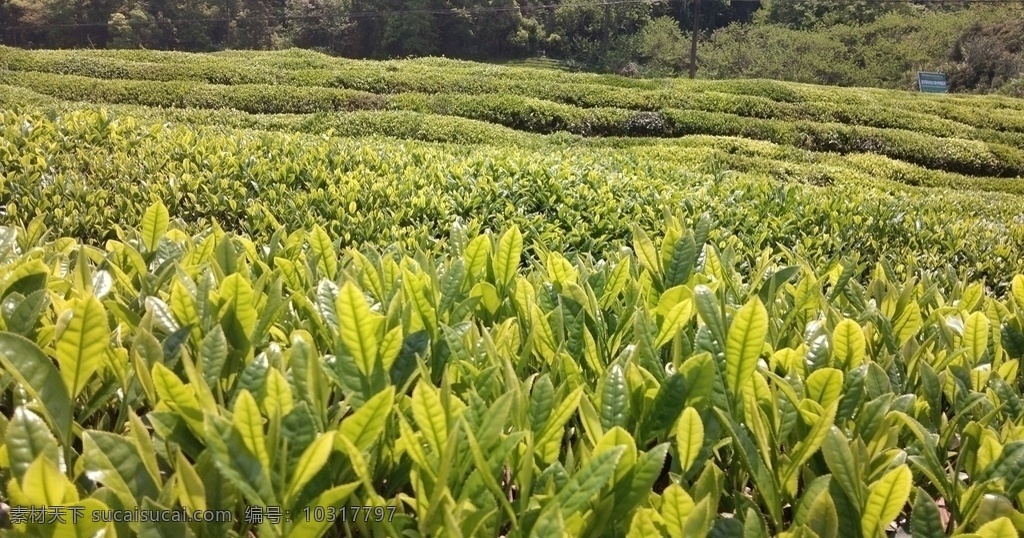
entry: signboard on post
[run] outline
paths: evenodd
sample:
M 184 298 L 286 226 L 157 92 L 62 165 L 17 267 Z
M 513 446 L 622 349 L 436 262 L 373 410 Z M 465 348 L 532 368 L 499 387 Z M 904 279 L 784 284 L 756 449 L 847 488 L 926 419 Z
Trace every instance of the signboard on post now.
M 947 79 L 945 73 L 927 72 L 918 72 L 918 76 L 919 90 L 924 93 L 948 93 Z

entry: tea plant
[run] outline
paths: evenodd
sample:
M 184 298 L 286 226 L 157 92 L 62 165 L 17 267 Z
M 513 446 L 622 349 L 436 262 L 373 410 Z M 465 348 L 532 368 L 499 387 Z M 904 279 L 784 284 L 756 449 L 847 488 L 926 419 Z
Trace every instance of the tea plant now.
M 441 146 L 383 140 L 350 140 L 300 135 L 150 124 L 104 112 L 76 111 L 60 115 L 0 113 L 0 171 L 5 179 L 0 197 L 8 222 L 27 225 L 37 218 L 60 234 L 96 242 L 116 238 L 117 229 L 136 224 L 153 198 L 160 199 L 194 234 L 215 221 L 227 230 L 248 235 L 253 240 L 268 240 L 282 224 L 293 230 L 319 225 L 347 246 L 385 247 L 396 242 L 423 249 L 445 239 L 445 230 L 458 220 L 475 230 L 519 227 L 528 238 L 552 249 L 601 254 L 619 249 L 635 224 L 652 230 L 660 226 L 665 207 L 692 221 L 710 215 L 709 237 L 717 242 L 732 242 L 745 266 L 766 250 L 793 249 L 819 264 L 856 251 L 869 266 L 888 254 L 899 274 L 921 268 L 943 278 L 985 278 L 1000 285 L 1024 270 L 1024 221 L 1020 221 L 1018 195 L 913 188 L 878 177 L 890 164 L 863 157 L 854 164 L 807 161 L 807 156 L 753 143 L 716 139 L 697 140 L 687 145 L 542 149 Z M 750 172 L 730 173 L 729 162 L 748 162 Z M 914 171 L 893 166 L 887 173 L 909 177 Z M 948 179 L 958 187 L 973 187 L 975 180 Z M 788 173 L 813 185 L 787 178 Z
M 645 80 L 500 67 L 438 59 L 361 63 L 303 51 L 186 54 L 151 51 L 24 51 L 0 47 L 0 492 L 2 536 L 91 537 L 545 536 L 1014 537 L 1024 532 L 1024 258 L 1020 176 L 1024 165 L 1024 104 L 1002 97 L 927 96 L 760 81 Z M 39 519 L 61 508 L 65 521 Z
M 173 226 L 165 206 L 149 206 L 140 225 L 97 248 L 51 234 L 39 224 L 0 232 L 0 296 L 3 302 L 0 354 L 11 418 L 2 421 L 3 496 L 13 505 L 64 505 L 85 511 L 183 507 L 231 511 L 231 522 L 104 523 L 93 526 L 16 525 L 12 535 L 92 535 L 101 528 L 121 536 L 172 532 L 190 536 L 430 535 L 609 536 L 749 535 L 804 536 L 884 535 L 894 522 L 919 535 L 1014 536 L 1024 529 L 1020 359 L 1024 352 L 1024 276 L 1015 277 L 1007 297 L 995 297 L 978 281 L 939 286 L 927 276 L 898 282 L 885 261 L 860 280 L 852 259 L 819 268 L 797 255 L 764 257 L 740 273 L 735 250 L 707 242 L 707 222 L 689 228 L 672 216 L 659 239 L 633 229 L 631 249 L 603 258 L 566 254 L 525 242 L 518 228 L 476 236 L 456 225 L 442 251 L 338 250 L 337 239 L 320 227 L 289 233 L 282 229 L 260 244 L 213 227 L 193 236 Z M 307 508 L 372 506 L 394 515 L 328 523 L 302 516 Z M 243 518 L 250 506 L 280 507 L 288 517 L 250 527 Z

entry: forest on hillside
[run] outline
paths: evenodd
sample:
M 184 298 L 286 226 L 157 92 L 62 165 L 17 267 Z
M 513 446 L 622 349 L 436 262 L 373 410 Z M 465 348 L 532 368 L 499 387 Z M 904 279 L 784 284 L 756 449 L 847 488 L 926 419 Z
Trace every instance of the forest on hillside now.
M 1024 72 L 1024 3 L 1004 1 L 964 2 L 894 0 L 701 0 L 665 0 L 649 2 L 633 0 L 0 0 L 0 44 L 31 48 L 138 48 L 188 51 L 305 48 L 345 57 L 378 59 L 437 56 L 479 61 L 502 62 L 541 57 L 557 60 L 565 68 L 643 76 L 671 76 L 687 72 L 693 23 L 700 29 L 699 76 L 709 78 L 770 78 L 820 84 L 913 89 L 916 70 L 941 70 L 949 74 L 952 91 L 998 92 L 1020 95 L 1024 90 L 1020 75 Z

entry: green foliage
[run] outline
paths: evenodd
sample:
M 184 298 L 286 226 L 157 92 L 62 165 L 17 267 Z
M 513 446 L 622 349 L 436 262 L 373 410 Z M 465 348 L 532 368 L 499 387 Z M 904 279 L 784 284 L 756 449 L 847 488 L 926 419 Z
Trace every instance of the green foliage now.
M 1021 18 L 1019 7 L 982 5 L 951 11 L 938 8 L 905 11 L 899 2 L 814 2 L 775 0 L 757 14 L 758 22 L 753 24 L 733 24 L 716 30 L 699 48 L 700 76 L 710 78 L 765 78 L 808 83 L 917 90 L 916 71 L 942 71 L 949 75 L 952 90 L 984 92 L 1010 85 L 1020 72 L 1020 54 L 1015 43 L 1020 33 L 1013 24 Z
M 760 535 L 808 534 L 835 536 L 852 529 L 871 537 L 908 518 L 915 535 L 949 534 L 1010 535 L 1021 530 L 1019 352 L 1006 336 L 1024 327 L 1024 276 L 1017 276 L 1004 297 L 967 281 L 893 280 L 885 262 L 863 277 L 845 279 L 843 266 L 817 268 L 794 254 L 765 255 L 757 268 L 741 268 L 732 255 L 675 216 L 663 222 L 664 235 L 651 237 L 637 229 L 635 248 L 604 257 L 563 256 L 510 230 L 479 235 L 455 225 L 447 245 L 416 253 L 400 247 L 336 250 L 338 238 L 318 228 L 258 242 L 211 228 L 189 235 L 175 223 L 153 226 L 165 209 L 153 203 L 137 227 L 124 228 L 100 251 L 36 227 L 5 227 L 0 282 L 9 283 L 41 260 L 51 300 L 31 326 L 32 339 L 11 335 L 11 315 L 2 316 L 2 369 L 33 390 L 6 392 L 16 405 L 0 445 L 0 467 L 11 474 L 0 493 L 9 504 L 80 506 L 85 515 L 118 507 L 223 509 L 226 522 L 183 521 L 176 531 L 188 536 L 301 536 L 462 534 L 540 536 L 559 530 L 573 536 L 703 535 L 731 520 Z M 101 361 L 89 371 L 59 359 L 69 331 Z M 221 344 L 232 361 L 208 377 L 209 341 L 226 328 L 241 333 Z M 363 505 L 370 515 L 332 526 L 303 513 Z M 97 522 L 94 529 L 133 537 L 153 533 L 147 522 Z M 69 418 L 51 417 L 68 370 L 76 373 Z M 281 522 L 245 522 L 246 505 L 286 509 Z M 104 307 L 85 322 L 105 330 L 75 330 L 64 320 L 94 301 Z M 788 276 L 770 287 L 768 308 L 758 295 L 766 276 L 791 266 Z M 33 536 L 56 528 L 19 522 L 10 535 Z M 702 257 L 672 255 L 679 237 L 694 242 Z M 673 311 L 696 302 L 700 315 L 676 323 Z M 30 357 L 38 355 L 53 371 L 45 380 Z M 846 377 L 866 385 L 862 391 L 839 390 Z M 81 274 L 110 275 L 102 289 Z M 476 293 L 482 286 L 494 290 L 493 305 Z M 706 360 L 708 380 L 689 377 Z M 823 338 L 823 368 L 811 360 Z M 670 337 L 651 344 L 650 334 L 667 330 Z M 686 395 L 676 406 L 664 389 Z M 212 241 L 238 246 L 221 254 Z M 944 499 L 944 522 L 932 497 Z M 176 327 L 188 325 L 190 333 L 178 340 Z M 521 252 L 543 253 L 522 264 Z M 820 324 L 822 338 L 804 331 Z M 686 266 L 682 279 L 665 279 Z M 947 445 L 955 435 L 964 451 Z
M 791 0 L 771 0 L 755 15 L 759 22 L 784 25 L 791 28 L 803 29 L 844 24 L 856 25 L 874 22 L 880 17 L 892 12 L 911 13 L 910 7 L 897 3 L 881 3 L 861 0 L 823 1 L 798 2 Z
M 79 506 L 89 525 L 16 523 L 7 536 L 399 536 L 879 536 L 895 525 L 913 535 L 1012 536 L 1024 531 L 1024 383 L 1024 224 L 1020 217 L 1022 107 L 1013 99 L 918 96 L 762 81 L 644 81 L 430 60 L 367 64 L 298 51 L 201 56 L 150 52 L 26 52 L 1 49 L 0 102 L 0 221 L 0 401 L 11 412 L 0 421 L 0 500 L 11 506 Z M 217 509 L 220 521 L 159 523 L 90 521 L 97 510 Z M 247 508 L 280 506 L 282 521 L 245 522 Z M 80 99 L 120 101 L 103 109 Z M 503 83 L 508 73 L 536 75 Z
M 181 63 L 180 55 L 162 54 L 28 52 L 3 49 L 10 70 L 0 72 L 0 82 L 18 88 L 9 100 L 16 103 L 41 99 L 23 94 L 23 88 L 57 99 L 57 103 L 85 101 L 124 106 L 174 109 L 157 113 L 204 123 L 238 122 L 238 126 L 355 135 L 378 133 L 431 140 L 486 143 L 512 137 L 525 141 L 524 133 L 550 134 L 565 133 L 588 137 L 678 137 L 698 134 L 750 138 L 817 152 L 881 155 L 931 169 L 976 176 L 1013 177 L 1024 175 L 1024 110 L 1005 98 L 970 100 L 858 90 L 826 90 L 762 81 L 720 81 L 648 80 L 635 88 L 618 86 L 627 80 L 560 74 L 537 76 L 538 70 L 484 67 L 463 62 L 436 61 L 444 70 L 427 61 L 398 62 L 383 70 L 374 63 L 330 60 L 346 74 L 325 67 L 274 68 L 272 61 L 264 71 L 241 67 L 224 57 L 190 55 Z M 209 110 L 235 109 L 259 116 L 252 118 L 220 112 L 221 117 L 204 119 L 190 108 Z M 265 55 L 282 63 L 288 55 Z M 510 133 L 494 127 L 508 127 L 522 133 Z M 385 109 L 390 114 L 364 114 Z
M 681 31 L 677 21 L 669 17 L 656 17 L 638 33 L 636 49 L 647 76 L 669 76 L 682 72 L 688 64 L 689 42 Z
M 659 206 L 682 207 L 687 217 L 695 220 L 721 199 L 740 201 L 716 207 L 711 237 L 718 240 L 757 221 L 759 231 L 734 238 L 747 254 L 782 245 L 826 260 L 856 249 L 867 261 L 889 256 L 906 266 L 941 271 L 951 260 L 972 275 L 1003 279 L 1019 270 L 1021 261 L 1015 254 L 1024 242 L 1015 196 L 988 195 L 982 205 L 975 194 L 908 190 L 872 178 L 890 165 L 868 162 L 834 172 L 839 178 L 823 190 L 765 182 L 764 175 L 775 174 L 772 147 L 745 146 L 735 141 L 701 141 L 700 145 L 522 150 L 485 147 L 460 149 L 381 141 L 372 147 L 356 141 L 294 135 L 145 125 L 103 113 L 72 112 L 53 120 L 37 115 L 3 114 L 0 166 L 4 167 L 6 218 L 26 225 L 37 219 L 70 235 L 98 240 L 112 239 L 117 228 L 141 222 L 151 199 L 158 199 L 193 232 L 216 221 L 222 227 L 268 240 L 280 226 L 312 228 L 316 224 L 347 245 L 380 244 L 398 241 L 426 246 L 444 238 L 442 231 L 459 219 L 478 230 L 518 225 L 528 239 L 541 241 L 553 248 L 606 253 L 629 236 L 635 223 L 652 228 L 660 221 Z M 709 159 L 730 156 L 739 161 L 765 158 L 749 174 L 701 175 Z M 819 167 L 800 154 L 804 164 L 789 171 L 797 177 Z M 960 218 L 952 224 L 945 216 L 955 210 Z M 898 167 L 883 173 L 900 174 Z
M 1009 19 L 988 24 L 976 23 L 959 36 L 950 53 L 950 59 L 954 64 L 949 75 L 950 87 L 954 90 L 983 92 L 997 90 L 1017 79 L 1024 78 L 1024 22 L 1019 19 Z

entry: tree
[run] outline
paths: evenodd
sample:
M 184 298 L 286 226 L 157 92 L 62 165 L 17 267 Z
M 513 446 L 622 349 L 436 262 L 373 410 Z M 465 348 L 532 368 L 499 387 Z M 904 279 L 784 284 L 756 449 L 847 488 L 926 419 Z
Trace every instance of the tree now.
M 688 43 L 676 20 L 665 16 L 655 18 L 640 31 L 636 43 L 636 53 L 646 75 L 655 76 L 668 76 L 681 72 L 688 63 Z
M 949 80 L 952 91 L 988 91 L 998 89 L 1007 83 L 1024 76 L 1024 19 L 1009 19 L 1000 22 L 987 24 L 977 23 L 966 30 L 957 40 L 950 53 Z
M 341 53 L 350 42 L 351 32 L 354 24 L 349 15 L 351 4 L 346 0 L 288 0 L 286 4 L 286 13 L 291 20 L 288 25 L 287 35 L 295 46 L 324 50 L 331 53 Z
M 885 14 L 896 11 L 907 11 L 911 8 L 900 2 L 880 2 L 873 0 L 765 0 L 755 18 L 759 23 L 772 23 L 781 24 L 794 29 L 807 29 L 822 26 L 826 27 L 841 24 L 863 24 L 872 22 Z
M 153 18 L 156 28 L 157 48 L 190 51 L 210 51 L 222 48 L 229 42 L 230 36 L 229 20 L 233 12 L 233 0 L 148 0 L 146 12 Z
M 595 5 L 587 1 L 571 0 L 562 4 L 554 10 L 553 19 L 550 23 L 551 33 L 558 35 L 558 49 L 552 51 L 558 56 L 579 62 L 589 67 L 606 70 L 618 70 L 628 62 L 633 49 L 633 37 L 649 22 L 651 15 L 651 7 L 648 3 Z
M 529 21 L 524 18 L 518 0 L 478 0 L 466 7 L 482 10 L 470 13 L 469 21 L 471 41 L 465 44 L 468 54 L 465 56 L 480 59 L 489 58 L 507 58 L 516 57 L 528 52 L 537 41 L 537 28 L 534 21 Z
M 70 2 L 59 0 L 10 0 L 9 9 L 14 15 L 13 21 L 22 28 L 21 36 L 27 45 L 54 47 L 65 47 L 80 46 L 88 42 L 84 33 L 74 26 L 78 21 L 78 14 L 81 9 L 81 1 Z
M 231 47 L 238 49 L 266 49 L 271 47 L 273 41 L 274 31 L 277 24 L 275 20 L 274 5 L 266 0 L 240 0 L 237 13 L 231 25 Z
M 436 55 L 439 51 L 437 27 L 434 15 L 430 13 L 431 8 L 429 0 L 408 0 L 393 4 L 393 12 L 385 17 L 384 31 L 381 43 L 381 51 L 388 57 L 423 56 Z
M 146 47 L 157 48 L 161 46 L 157 41 L 157 31 L 155 20 L 140 6 L 136 4 L 123 5 L 122 11 L 112 14 L 108 22 L 108 32 L 110 39 L 108 46 L 115 48 L 131 48 Z

